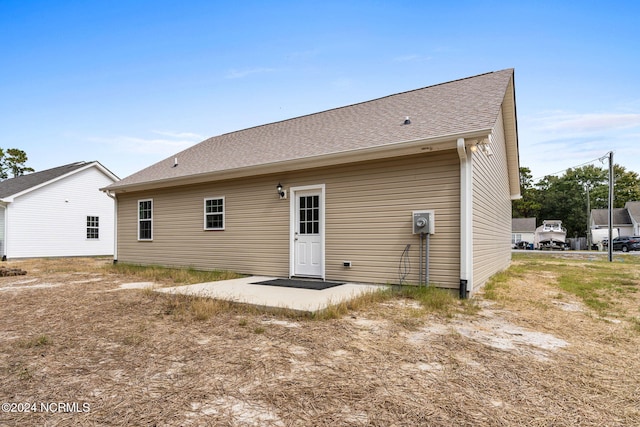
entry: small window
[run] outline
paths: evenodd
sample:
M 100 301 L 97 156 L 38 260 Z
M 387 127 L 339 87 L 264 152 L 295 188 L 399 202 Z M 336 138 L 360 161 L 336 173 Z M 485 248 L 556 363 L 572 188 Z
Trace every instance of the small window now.
M 86 238 L 94 240 L 99 238 L 99 216 L 87 216 L 86 227 Z
M 152 230 L 153 220 L 153 200 L 149 199 L 150 200 L 139 200 L 138 202 L 139 206 L 138 211 L 138 240 L 152 240 L 153 236 Z
M 224 197 L 220 198 L 212 198 L 204 200 L 204 226 L 205 230 L 224 230 Z

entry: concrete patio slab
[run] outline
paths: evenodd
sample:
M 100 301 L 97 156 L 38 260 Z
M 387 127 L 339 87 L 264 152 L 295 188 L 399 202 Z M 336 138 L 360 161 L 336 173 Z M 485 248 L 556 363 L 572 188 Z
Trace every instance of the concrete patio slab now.
M 180 294 L 226 300 L 235 302 L 267 307 L 284 308 L 298 311 L 315 312 L 354 298 L 369 292 L 374 292 L 386 289 L 386 286 L 379 285 L 348 283 L 322 290 L 304 289 L 252 284 L 258 282 L 276 279 L 276 277 L 256 276 L 251 276 L 244 278 L 157 289 L 154 291 L 172 294 Z

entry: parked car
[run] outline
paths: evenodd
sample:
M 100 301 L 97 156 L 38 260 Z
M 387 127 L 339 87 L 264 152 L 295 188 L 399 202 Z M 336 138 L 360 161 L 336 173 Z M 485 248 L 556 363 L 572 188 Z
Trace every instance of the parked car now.
M 626 252 L 636 250 L 640 250 L 640 236 L 623 236 L 621 237 L 617 237 L 613 239 L 613 247 L 612 245 L 614 251 L 619 250 Z
M 533 243 L 531 243 L 524 241 L 519 241 L 514 245 L 514 249 L 527 250 L 532 250 L 533 248 Z

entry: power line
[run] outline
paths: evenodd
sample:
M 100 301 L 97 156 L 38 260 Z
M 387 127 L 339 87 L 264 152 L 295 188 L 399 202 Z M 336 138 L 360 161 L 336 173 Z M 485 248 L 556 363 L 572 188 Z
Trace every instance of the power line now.
M 557 172 L 552 173 L 541 176 L 536 178 L 532 178 L 532 181 L 538 181 L 548 176 L 554 176 L 566 173 L 567 169 L 573 169 L 588 165 L 597 161 L 601 161 L 601 162 L 608 157 L 610 152 L 607 152 L 606 154 L 602 156 L 586 162 L 581 164 L 569 167 Z

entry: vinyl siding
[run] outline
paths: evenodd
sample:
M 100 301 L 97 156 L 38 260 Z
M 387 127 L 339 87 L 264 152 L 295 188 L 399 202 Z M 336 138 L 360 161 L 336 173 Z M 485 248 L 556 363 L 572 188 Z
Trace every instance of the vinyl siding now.
M 286 277 L 289 273 L 289 212 L 291 200 L 280 200 L 276 192 L 276 183 L 281 182 L 285 188 L 324 184 L 326 192 L 325 209 L 325 279 L 372 283 L 399 283 L 398 269 L 402 253 L 408 243 L 411 269 L 405 280 L 409 283 L 418 283 L 419 250 L 420 238 L 412 233 L 411 212 L 415 210 L 435 210 L 435 233 L 430 242 L 430 280 L 439 286 L 457 288 L 459 279 L 459 161 L 455 150 L 441 152 L 233 180 L 118 195 L 118 257 L 121 262 L 193 267 L 203 269 L 227 269 L 243 273 Z M 225 231 L 203 231 L 203 200 L 210 197 L 225 197 Z M 153 242 L 137 241 L 137 201 L 150 198 L 154 201 L 153 224 Z M 352 268 L 343 268 L 343 261 L 352 261 Z
M 6 244 L 7 258 L 114 255 L 114 201 L 98 189 L 114 182 L 95 167 L 91 167 L 17 197 L 8 205 L 6 214 L 7 228 Z M 86 220 L 86 216 L 99 216 L 99 239 L 86 239 Z
M 507 164 L 507 157 L 502 114 L 500 114 L 493 132 L 491 148 L 493 155 L 489 157 L 479 151 L 473 154 L 473 250 L 474 256 L 473 263 L 474 291 L 485 284 L 489 277 L 509 266 L 511 258 L 511 202 Z

